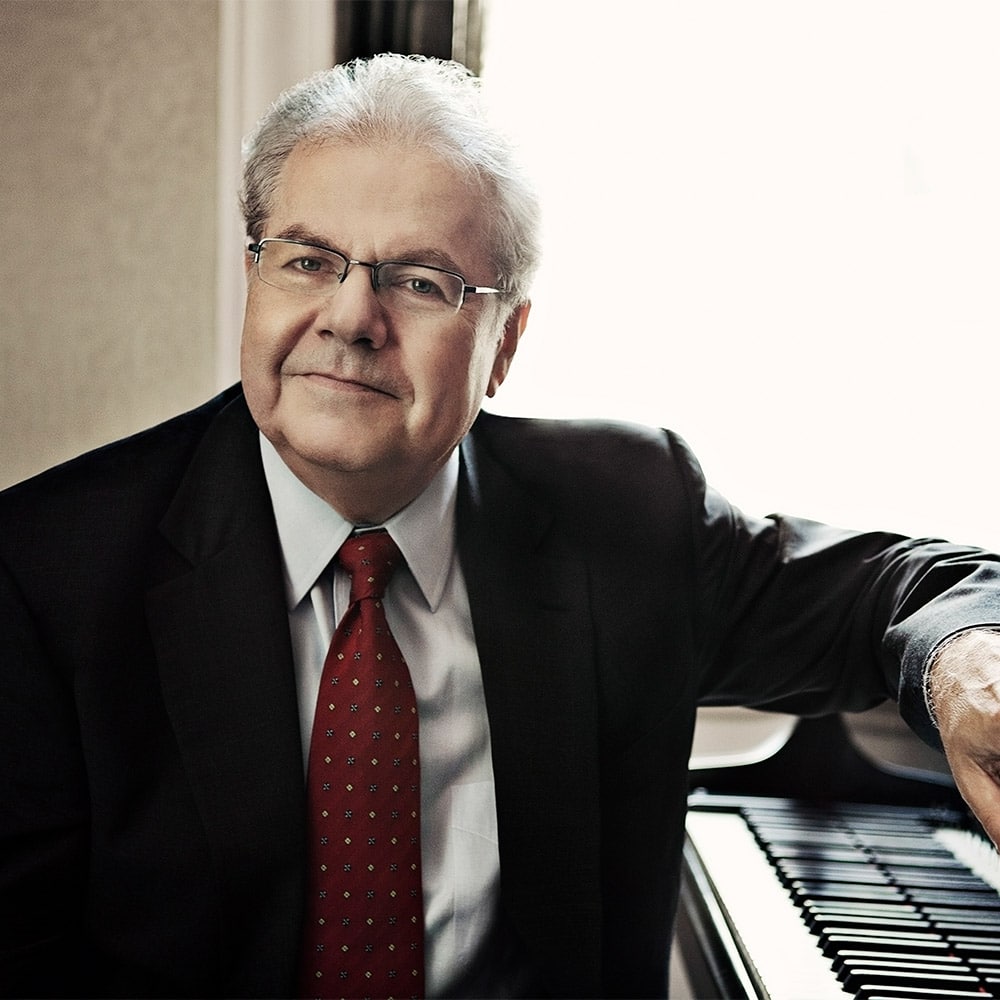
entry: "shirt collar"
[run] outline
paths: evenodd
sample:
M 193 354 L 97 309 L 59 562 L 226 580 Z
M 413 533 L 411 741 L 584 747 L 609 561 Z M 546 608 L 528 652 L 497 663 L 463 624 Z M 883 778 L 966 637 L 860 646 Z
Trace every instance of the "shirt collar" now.
M 265 475 L 272 502 L 283 559 L 286 594 L 289 610 L 297 606 L 317 581 L 353 529 L 353 525 L 322 499 L 307 488 L 290 470 L 267 439 L 261 433 L 260 445 Z M 455 539 L 454 517 L 459 465 L 457 448 L 422 493 L 403 509 L 388 519 L 384 525 L 400 549 L 431 611 L 436 611 L 442 597 L 453 559 Z

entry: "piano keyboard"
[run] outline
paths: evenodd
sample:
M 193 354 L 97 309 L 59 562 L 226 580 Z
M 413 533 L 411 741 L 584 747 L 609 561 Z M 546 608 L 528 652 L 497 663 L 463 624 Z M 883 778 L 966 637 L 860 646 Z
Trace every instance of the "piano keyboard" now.
M 788 1000 L 916 1000 L 1000 997 L 1000 865 L 991 844 L 961 828 L 958 814 L 927 809 L 842 804 L 814 807 L 783 800 L 709 796 L 692 798 L 685 855 L 686 892 L 697 891 L 706 915 L 717 922 L 726 947 L 738 958 L 731 995 Z

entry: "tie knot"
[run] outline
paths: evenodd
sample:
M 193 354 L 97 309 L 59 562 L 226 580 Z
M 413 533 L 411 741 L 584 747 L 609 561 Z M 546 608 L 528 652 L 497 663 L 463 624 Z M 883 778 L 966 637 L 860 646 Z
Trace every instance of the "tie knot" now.
M 383 529 L 351 536 L 341 547 L 337 556 L 342 566 L 351 574 L 351 603 L 366 598 L 381 599 L 393 571 L 400 561 L 400 551 L 388 532 Z

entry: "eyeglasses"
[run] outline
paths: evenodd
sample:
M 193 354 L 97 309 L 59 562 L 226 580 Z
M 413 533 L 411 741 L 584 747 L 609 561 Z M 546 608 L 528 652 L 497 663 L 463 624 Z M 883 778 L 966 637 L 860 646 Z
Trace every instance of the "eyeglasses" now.
M 380 301 L 389 308 L 416 313 L 451 313 L 462 308 L 467 294 L 503 294 L 503 289 L 468 285 L 460 274 L 432 266 L 403 261 L 386 261 L 371 263 L 351 259 L 335 250 L 290 239 L 268 238 L 250 245 L 247 250 L 254 255 L 259 278 L 266 284 L 283 290 L 311 295 L 332 295 L 337 291 L 354 265 L 370 268 L 372 288 Z

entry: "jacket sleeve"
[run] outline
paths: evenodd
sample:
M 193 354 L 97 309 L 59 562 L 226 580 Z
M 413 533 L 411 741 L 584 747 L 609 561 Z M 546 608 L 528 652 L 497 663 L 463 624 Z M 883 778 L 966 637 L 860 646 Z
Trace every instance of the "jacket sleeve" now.
M 58 676 L 47 656 L 24 601 L 6 568 L 0 563 L 0 699 L 4 721 L 0 729 L 0 992 L 4 995 L 44 996 L 71 995 L 79 973 L 78 942 L 83 921 L 88 803 L 79 737 L 67 680 Z
M 744 705 L 808 715 L 865 709 L 888 697 L 898 698 L 904 717 L 927 742 L 938 742 L 923 699 L 923 675 L 937 645 L 957 632 L 981 626 L 994 627 L 1000 619 L 1000 555 L 932 539 L 913 539 L 890 533 L 850 531 L 779 514 L 757 519 L 746 516 L 705 484 L 699 466 L 682 441 L 671 441 L 684 460 L 695 543 L 703 703 Z

